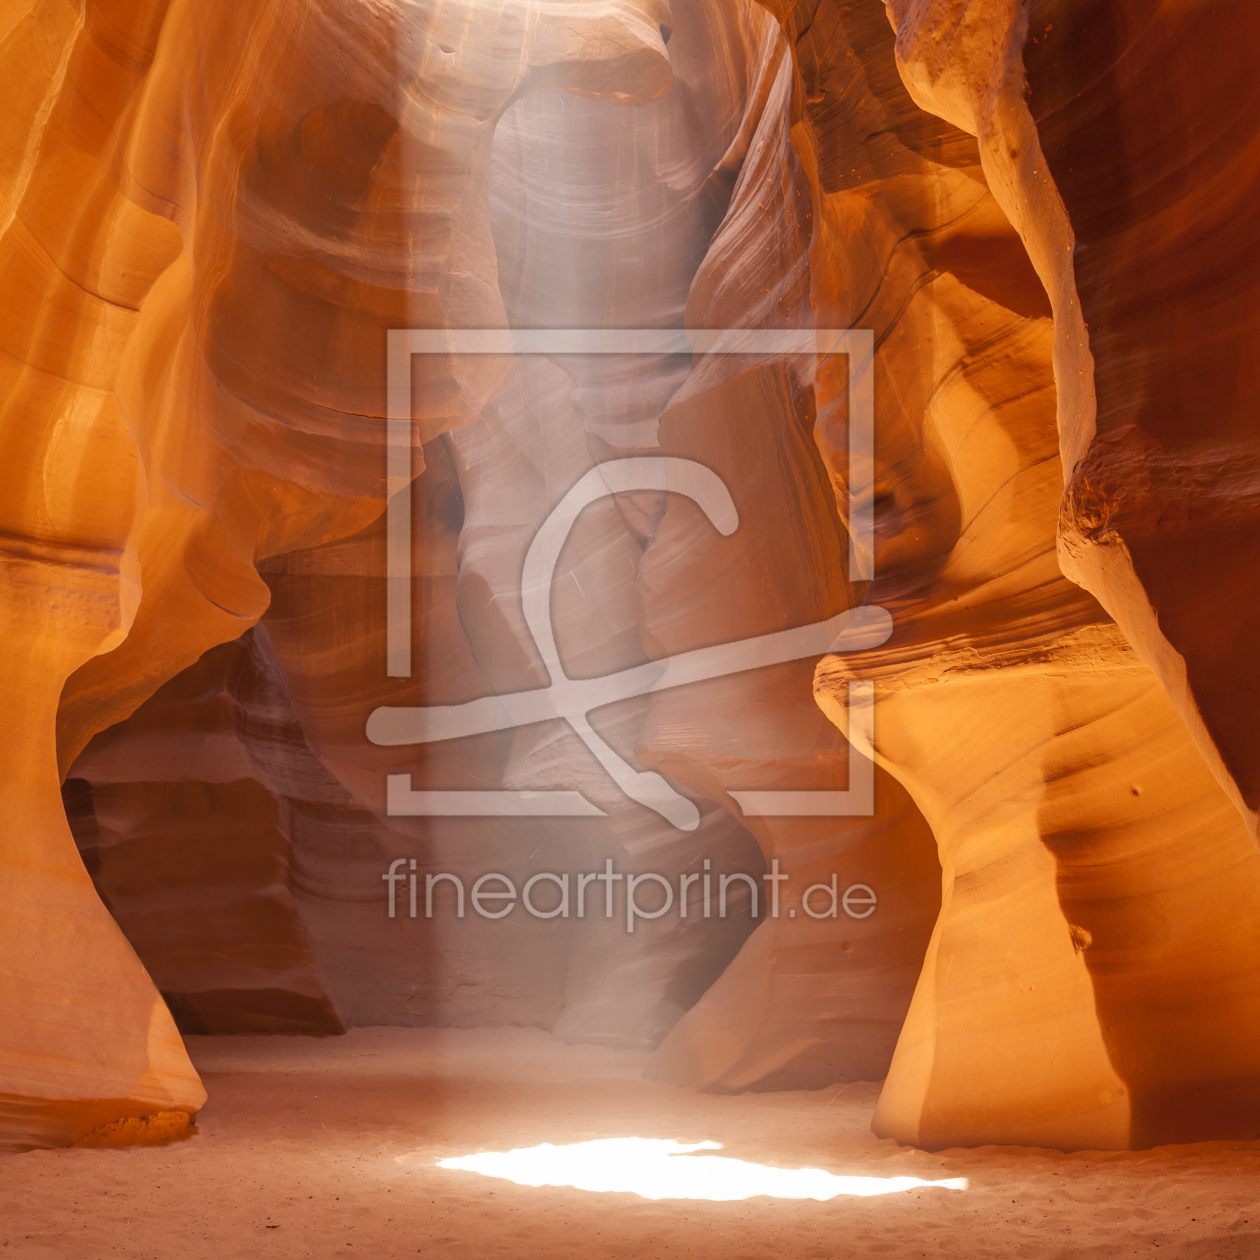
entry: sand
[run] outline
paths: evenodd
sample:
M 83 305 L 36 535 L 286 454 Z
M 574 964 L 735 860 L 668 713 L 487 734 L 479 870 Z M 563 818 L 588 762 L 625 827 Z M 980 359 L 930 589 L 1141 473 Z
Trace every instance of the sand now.
M 879 1086 L 863 1082 L 814 1092 L 712 1096 L 640 1079 L 643 1055 L 559 1044 L 531 1029 L 457 1030 L 368 1028 L 337 1038 L 189 1037 L 190 1050 L 211 1095 L 193 1138 L 157 1149 L 39 1151 L 0 1158 L 0 1257 L 56 1257 L 60 1260 L 370 1256 L 493 1257 L 725 1257 L 1084 1257 L 1168 1256 L 1212 1260 L 1260 1256 L 1260 1143 L 1205 1144 L 1133 1154 L 1072 1154 L 999 1147 L 926 1153 L 874 1138 L 868 1129 Z M 438 1160 L 477 1152 L 628 1136 L 721 1142 L 720 1155 L 780 1168 L 820 1168 L 834 1174 L 968 1179 L 968 1190 L 920 1189 L 862 1199 L 845 1195 L 825 1201 L 757 1197 L 741 1201 L 648 1200 L 632 1194 L 530 1186 L 436 1166 Z

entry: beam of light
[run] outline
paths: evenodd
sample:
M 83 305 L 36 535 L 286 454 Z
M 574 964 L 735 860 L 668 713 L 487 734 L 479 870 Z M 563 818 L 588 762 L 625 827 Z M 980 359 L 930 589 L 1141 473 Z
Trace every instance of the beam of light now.
M 470 1155 L 437 1161 L 440 1168 L 464 1170 L 529 1186 L 562 1186 L 597 1192 L 617 1191 L 634 1193 L 646 1199 L 741 1200 L 759 1196 L 826 1201 L 840 1195 L 871 1196 L 923 1188 L 968 1189 L 966 1178 L 926 1181 L 910 1176 L 891 1177 L 835 1175 L 816 1168 L 785 1169 L 760 1165 L 733 1158 L 693 1154 L 722 1148 L 712 1140 L 688 1145 L 671 1140 L 630 1137 L 594 1140 L 561 1146 L 544 1143 L 534 1147 Z

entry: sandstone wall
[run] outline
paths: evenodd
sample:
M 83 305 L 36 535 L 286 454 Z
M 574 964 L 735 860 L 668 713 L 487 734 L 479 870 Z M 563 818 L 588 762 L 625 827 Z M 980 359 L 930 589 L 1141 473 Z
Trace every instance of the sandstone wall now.
M 807 50 L 827 29 L 816 14 L 798 58 L 806 102 L 801 141 L 820 155 L 817 190 L 825 208 L 812 277 L 817 308 L 872 323 L 885 351 L 876 358 L 877 448 L 875 578 L 865 596 L 896 610 L 893 639 L 875 653 L 823 660 L 815 683 L 821 705 L 844 725 L 843 684 L 854 675 L 877 679 L 876 754 L 912 794 L 935 832 L 944 871 L 943 908 L 876 1117 L 876 1131 L 927 1146 L 1025 1140 L 1064 1148 L 1134 1146 L 1259 1132 L 1252 981 L 1258 959 L 1250 909 L 1260 862 L 1229 796 L 1239 796 L 1204 742 L 1202 728 L 1135 610 L 1135 587 L 1081 543 L 1078 512 L 1095 463 L 1117 443 L 1088 436 L 1092 374 L 1103 343 L 1115 354 L 1109 372 L 1131 361 L 1109 325 L 1091 360 L 1073 287 L 1073 230 L 1037 147 L 1018 65 L 1023 11 L 1000 5 L 891 5 L 896 42 L 860 7 L 833 5 L 832 30 L 852 48 L 852 75 Z M 873 154 L 871 169 L 825 160 L 859 142 L 875 97 L 890 120 L 903 118 L 909 97 L 942 120 L 918 120 L 915 138 L 928 163 Z M 1061 49 L 1062 25 L 1047 11 L 1034 48 L 1057 47 L 1085 83 L 1130 46 L 1123 42 Z M 1113 161 L 1087 106 L 1047 76 L 1046 126 L 1062 125 L 1049 103 L 1081 113 L 1079 143 L 1099 164 Z M 1081 252 L 1075 259 L 1113 299 L 1131 297 L 1119 269 Z M 821 441 L 839 480 L 844 476 L 844 414 L 820 422 Z M 1055 321 L 1035 295 L 1006 223 L 1017 229 L 1049 296 Z M 1116 6 L 1074 6 L 1068 29 L 1111 24 Z M 1100 597 L 1106 610 L 1060 576 L 1054 552 L 1061 499 L 1066 505 L 1059 553 L 1067 573 Z M 1102 507 L 1090 526 L 1113 557 L 1123 549 Z M 1167 428 L 1178 429 L 1176 414 L 1137 387 Z M 1129 472 L 1138 501 L 1148 477 Z M 847 95 L 839 127 L 826 122 Z M 1002 260 L 997 275 L 976 262 Z
M 4 11 L 3 75 L 10 86 L 1 177 L 5 262 L 15 295 L 5 322 L 5 592 L 10 644 L 6 674 L 12 724 L 3 755 L 5 898 L 0 1063 L 4 1143 L 63 1142 L 117 1116 L 196 1110 L 204 1096 L 154 986 L 94 892 L 75 849 L 56 787 L 59 773 L 96 732 L 126 716 L 171 676 L 253 625 L 270 598 L 255 561 L 359 529 L 381 510 L 382 336 L 388 326 L 500 321 L 486 185 L 495 118 L 522 91 L 568 89 L 630 103 L 668 90 L 663 5 L 569 5 L 558 22 L 527 6 L 394 9 L 356 4 L 218 6 L 92 2 L 81 7 L 17 0 Z M 466 419 L 496 387 L 505 364 L 482 360 L 471 371 L 438 361 L 414 422 L 422 439 Z
M 179 1132 L 205 1099 L 176 1030 L 334 1033 L 353 1023 L 537 1024 L 568 1040 L 655 1048 L 653 1075 L 712 1090 L 798 1088 L 887 1074 L 875 1130 L 923 1146 L 1024 1142 L 1077 1150 L 1260 1135 L 1256 681 L 1248 643 L 1257 524 L 1252 362 L 1256 16 L 1244 0 L 631 0 L 400 6 L 331 0 L 205 7 L 183 0 L 15 0 L 0 8 L 0 60 L 8 93 L 0 156 L 0 239 L 12 298 L 0 322 L 5 736 L 1 739 L 0 1148 L 68 1144 L 121 1117 L 146 1117 L 154 1140 Z M 606 460 L 685 457 L 719 475 L 740 519 L 726 536 L 679 494 L 618 492 L 585 509 L 564 548 L 549 605 L 564 670 L 579 680 L 877 605 L 892 615 L 882 646 L 712 679 L 597 710 L 587 739 L 561 720 L 420 746 L 372 744 L 364 721 L 379 706 L 447 705 L 547 684 L 551 669 L 524 621 L 522 566 L 531 539 L 570 486 Z M 414 676 L 385 674 L 385 331 L 511 327 L 871 328 L 875 357 L 423 356 L 412 361 Z M 780 918 L 677 916 L 640 921 L 385 915 L 382 872 L 398 858 L 425 875 L 593 869 L 611 856 L 623 871 L 790 870 Z M 568 819 L 402 818 L 387 810 L 386 774 L 410 774 L 416 790 L 580 790 L 601 816 Z M 876 761 L 873 816 L 745 815 L 742 791 L 841 789 L 861 754 Z M 803 886 L 835 873 L 879 888 L 880 912 L 862 921 L 801 914 Z M 875 478 L 850 465 L 849 378 L 862 370 L 874 381 Z M 618 790 L 593 751 L 601 742 L 637 776 L 658 775 L 692 831 Z M 869 504 L 876 529 L 850 569 L 849 503 Z M 874 685 L 874 743 L 850 721 L 853 682 Z
M 884 1075 L 935 913 L 936 865 L 922 820 L 894 783 L 881 775 L 876 819 L 757 819 L 758 849 L 724 788 L 731 755 L 718 770 L 677 738 L 686 729 L 736 752 L 745 786 L 843 787 L 848 746 L 810 701 L 810 661 L 670 694 L 669 722 L 649 721 L 646 698 L 601 712 L 597 727 L 621 754 L 662 770 L 695 793 L 702 824 L 690 835 L 623 796 L 569 729 L 558 723 L 421 748 L 379 749 L 364 738 L 364 717 L 378 705 L 452 703 L 545 682 L 521 614 L 519 579 L 525 549 L 560 494 L 603 458 L 663 451 L 699 458 L 720 473 L 743 509 L 724 570 L 701 548 L 683 561 L 678 507 L 653 494 L 612 498 L 585 512 L 563 557 L 552 606 L 565 667 L 578 676 L 603 674 L 725 635 L 746 636 L 820 619 L 847 607 L 842 533 L 809 432 L 812 390 L 808 364 L 759 368 L 737 426 L 759 434 L 757 445 L 722 444 L 723 417 L 750 380 L 736 369 L 692 387 L 693 408 L 660 427 L 660 411 L 692 369 L 682 357 L 611 356 L 521 360 L 476 421 L 427 448 L 415 500 L 415 680 L 384 679 L 384 533 L 379 521 L 347 541 L 287 553 L 261 564 L 273 599 L 250 654 L 268 680 L 270 721 L 238 723 L 238 738 L 273 794 L 290 865 L 286 883 L 328 999 L 346 1022 L 541 1023 L 565 1039 L 653 1047 L 720 974 L 751 929 L 747 892 L 737 884 L 726 921 L 706 921 L 694 887 L 689 919 L 642 920 L 631 937 L 621 921 L 540 922 L 519 911 L 503 924 L 455 919 L 439 893 L 436 922 L 386 921 L 380 875 L 396 855 L 418 860 L 418 879 L 447 870 L 470 884 L 482 871 L 503 870 L 519 885 L 537 870 L 594 870 L 610 855 L 620 868 L 677 876 L 711 866 L 761 873 L 765 858 L 780 858 L 802 888 L 842 863 L 881 888 L 879 931 L 855 955 L 852 936 L 871 937 L 871 924 L 819 922 L 785 904 L 782 924 L 762 928 L 753 959 L 773 929 L 788 967 L 782 989 L 752 1023 L 753 1047 L 724 1042 L 720 1055 L 757 1064 L 723 1076 L 768 1087 Z M 501 285 L 514 324 L 807 323 L 810 205 L 786 134 L 791 78 L 780 32 L 763 13 L 726 3 L 677 8 L 668 48 L 677 90 L 637 112 L 568 95 L 522 99 L 498 122 L 490 191 Z M 416 789 L 581 788 L 607 820 L 400 819 L 385 815 L 384 777 L 406 771 Z M 662 1054 L 657 1071 L 706 1084 L 712 1076 L 673 1064 L 720 1014 L 715 997 Z M 221 998 L 218 1027 L 252 1027 L 255 989 Z M 291 1002 L 301 995 L 278 964 L 269 982 Z M 772 284 L 742 280 L 750 252 Z M 704 306 L 685 307 L 699 261 Z M 156 715 L 158 696 L 110 737 Z M 758 687 L 759 731 L 747 726 L 747 699 Z M 899 849 L 882 841 L 888 820 L 906 834 Z M 97 781 L 92 749 L 72 772 Z M 192 840 L 173 825 L 169 861 Z M 819 572 L 832 574 L 830 594 L 810 590 Z M 818 1017 L 813 1006 L 825 990 L 833 1009 Z M 775 198 L 763 191 L 767 169 L 777 175 Z M 794 230 L 781 231 L 781 210 L 796 214 Z M 194 984 L 215 986 L 212 965 Z M 81 824 L 91 854 L 98 833 Z

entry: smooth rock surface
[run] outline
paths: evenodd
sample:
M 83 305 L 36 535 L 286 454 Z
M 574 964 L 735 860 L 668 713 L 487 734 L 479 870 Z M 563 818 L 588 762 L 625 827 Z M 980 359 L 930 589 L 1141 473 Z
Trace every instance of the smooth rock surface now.
M 168 1141 L 206 1098 L 176 1030 L 335 1033 L 356 1024 L 535 1025 L 557 1041 L 645 1051 L 651 1076 L 707 1091 L 781 1090 L 882 1077 L 875 1132 L 924 1147 L 1018 1143 L 1111 1150 L 1260 1134 L 1258 667 L 1249 652 L 1259 525 L 1254 424 L 1256 13 L 1244 0 L 817 0 L 482 0 L 458 6 L 307 0 L 209 7 L 186 0 L 16 0 L 0 9 L 0 248 L 11 298 L 0 318 L 0 591 L 6 630 L 0 763 L 0 1149 Z M 413 674 L 386 673 L 386 333 L 393 328 L 793 328 L 870 329 L 872 364 L 838 355 L 417 355 L 411 364 Z M 824 620 L 861 605 L 892 618 L 888 641 L 593 704 L 604 679 Z M 673 889 L 661 913 L 464 912 L 451 881 L 561 879 L 611 862 L 630 880 Z M 463 704 L 545 687 L 591 710 L 427 744 L 372 743 L 371 713 Z M 580 817 L 403 814 L 395 774 L 418 792 L 580 793 Z M 744 792 L 845 792 L 872 773 L 874 813 L 759 814 Z M 598 490 L 539 579 L 530 548 L 579 481 Z M 875 392 L 874 476 L 866 477 L 847 400 L 859 371 Z M 809 914 L 830 878 L 876 891 L 871 916 Z M 721 488 L 729 520 L 682 494 L 665 463 Z M 713 915 L 704 879 L 738 872 L 728 909 Z M 873 738 L 851 709 L 861 687 L 873 692 Z
M 945 876 L 942 913 L 876 1116 L 876 1131 L 930 1147 L 1020 1140 L 1064 1148 L 1140 1145 L 1210 1136 L 1251 1136 L 1259 1118 L 1252 1039 L 1228 1032 L 1255 1026 L 1249 977 L 1259 961 L 1249 910 L 1258 856 L 1158 680 L 1103 610 L 1058 574 L 1054 548 L 1062 475 L 1058 449 L 1078 408 L 1071 300 L 1049 242 L 1064 223 L 1052 191 L 1023 154 L 1030 133 L 1008 36 L 1019 24 L 1007 6 L 891 5 L 901 82 L 890 75 L 891 37 L 849 9 L 835 13 L 869 82 L 881 83 L 887 117 L 904 117 L 907 90 L 938 115 L 933 143 L 948 167 L 868 144 L 872 170 L 818 167 L 827 208 L 812 271 L 816 304 L 844 323 L 862 313 L 886 348 L 876 360 L 876 571 L 865 597 L 894 610 L 895 634 L 883 649 L 821 662 L 815 684 L 821 705 L 843 725 L 848 680 L 876 679 L 876 756 L 909 790 L 935 832 Z M 1011 236 L 983 185 L 986 180 L 1023 238 L 1056 307 L 1053 328 L 1031 297 L 1027 264 L 996 243 Z M 820 437 L 837 479 L 845 478 L 845 414 L 820 400 Z M 805 89 L 830 103 L 837 69 L 821 62 Z M 816 142 L 839 155 L 842 132 L 822 128 L 821 103 Z M 976 263 L 1004 256 L 998 275 Z M 1051 367 L 1060 386 L 1056 432 Z
M 489 231 L 489 154 L 497 113 L 521 91 L 569 89 L 626 103 L 654 99 L 670 87 L 659 3 L 563 4 L 563 20 L 545 20 L 534 6 L 393 7 L 331 3 L 218 6 L 107 3 L 79 8 L 18 1 L 6 8 L 0 62 L 9 88 L 0 171 L 4 207 L 0 247 L 14 291 L 0 345 L 7 494 L 3 502 L 10 734 L 0 750 L 4 806 L 5 913 L 0 928 L 0 1144 L 60 1143 L 115 1118 L 199 1107 L 204 1095 L 156 989 L 94 892 L 73 845 L 57 780 L 94 734 L 128 715 L 163 682 L 255 623 L 270 599 L 257 560 L 356 531 L 380 512 L 384 411 L 381 347 L 387 327 L 502 322 Z M 468 376 L 440 361 L 414 422 L 421 439 L 463 420 L 496 388 L 505 364 L 480 360 Z

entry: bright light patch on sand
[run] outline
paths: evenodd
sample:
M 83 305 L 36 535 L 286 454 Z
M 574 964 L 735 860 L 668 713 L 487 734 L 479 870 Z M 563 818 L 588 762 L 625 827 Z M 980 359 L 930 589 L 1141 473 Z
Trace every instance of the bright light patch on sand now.
M 826 1201 L 840 1195 L 874 1196 L 925 1187 L 965 1190 L 969 1184 L 964 1178 L 928 1182 L 908 1175 L 894 1178 L 835 1175 L 816 1168 L 785 1169 L 692 1152 L 722 1149 L 720 1143 L 708 1141 L 686 1146 L 673 1140 L 630 1137 L 594 1140 L 562 1146 L 546 1144 L 504 1152 L 490 1152 L 440 1160 L 438 1167 L 470 1171 L 528 1186 L 565 1186 L 583 1190 L 632 1192 L 648 1199 L 741 1200 L 759 1196 Z

